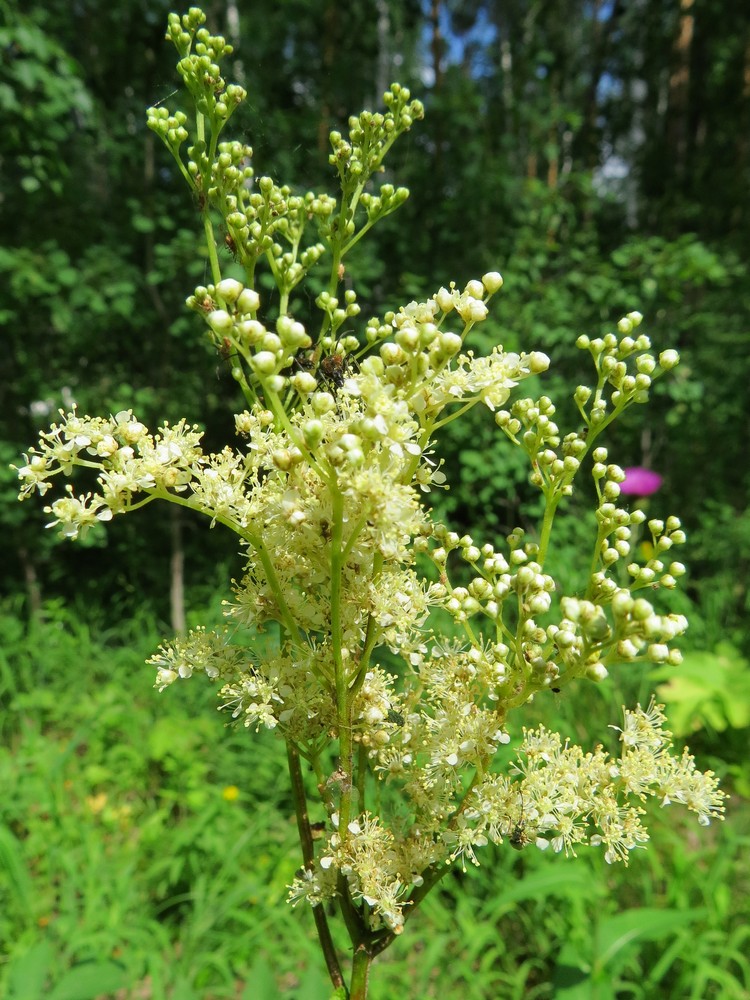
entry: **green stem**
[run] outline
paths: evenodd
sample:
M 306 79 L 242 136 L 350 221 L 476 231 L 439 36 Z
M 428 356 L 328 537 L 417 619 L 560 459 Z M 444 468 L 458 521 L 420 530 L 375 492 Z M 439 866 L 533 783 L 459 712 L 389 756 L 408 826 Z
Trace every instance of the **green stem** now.
M 590 600 L 593 590 L 593 578 L 599 563 L 601 553 L 602 543 L 607 536 L 607 531 L 601 523 L 598 530 L 597 536 L 588 575 L 588 584 L 585 598 Z
M 210 219 L 208 207 L 206 206 L 202 213 L 204 232 L 212 276 L 214 284 L 218 284 L 221 280 L 221 272 L 213 230 L 213 226 Z
M 305 868 L 312 869 L 314 865 L 314 847 L 307 809 L 306 796 L 299 754 L 291 742 L 287 742 L 287 756 L 299 836 Z M 313 907 L 313 914 L 322 951 L 334 989 L 345 988 L 345 983 L 328 925 L 325 909 L 322 905 Z
M 550 492 L 547 497 L 540 536 L 539 551 L 537 557 L 537 561 L 541 567 L 543 567 L 548 551 L 552 527 L 558 505 L 561 499 L 561 495 L 554 492 Z
M 340 749 L 340 765 L 347 777 L 342 790 L 340 808 L 340 828 L 342 837 L 346 837 L 351 812 L 352 742 L 350 700 L 347 675 L 344 666 L 342 651 L 343 632 L 342 627 L 342 573 L 344 557 L 343 532 L 344 510 L 344 498 L 334 482 L 332 492 L 331 558 L 331 639 L 334 670 Z
M 351 982 L 349 994 L 351 1000 L 366 1000 L 368 994 L 369 972 L 373 957 L 371 948 L 362 943 L 355 949 L 353 960 Z

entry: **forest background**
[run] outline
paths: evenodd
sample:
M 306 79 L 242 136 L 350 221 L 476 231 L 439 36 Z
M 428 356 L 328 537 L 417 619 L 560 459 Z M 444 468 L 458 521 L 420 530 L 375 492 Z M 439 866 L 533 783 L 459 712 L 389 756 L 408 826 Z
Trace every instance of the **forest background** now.
M 539 389 L 561 402 L 587 374 L 575 338 L 605 334 L 628 310 L 640 309 L 655 348 L 677 347 L 683 363 L 606 442 L 618 465 L 651 467 L 664 480 L 647 504 L 649 515 L 679 514 L 689 535 L 687 584 L 670 606 L 690 617 L 684 665 L 676 672 L 627 668 L 609 684 L 539 705 L 539 716 L 591 746 L 602 736 L 595 723 L 658 688 L 674 729 L 732 793 L 726 826 L 697 837 L 656 821 L 654 843 L 624 872 L 606 870 L 599 857 L 552 861 L 496 850 L 477 872 L 458 872 L 383 963 L 378 996 L 471 997 L 749 997 L 750 672 L 748 666 L 750 287 L 750 7 L 730 0 L 469 0 L 319 0 L 204 3 L 209 25 L 237 46 L 232 79 L 249 90 L 232 131 L 255 148 L 255 169 L 303 191 L 331 189 L 327 135 L 398 80 L 426 104 L 427 115 L 392 153 L 387 178 L 411 188 L 411 199 L 353 252 L 347 268 L 367 317 L 494 269 L 506 277 L 481 336 L 510 350 L 544 350 L 553 362 Z M 220 602 L 240 564 L 233 540 L 179 510 L 153 507 L 67 546 L 45 532 L 40 503 L 17 504 L 10 467 L 62 407 L 102 414 L 132 407 L 146 424 L 185 417 L 206 427 L 210 448 L 231 437 L 235 385 L 183 301 L 206 274 L 197 211 L 144 115 L 176 87 L 164 1 L 0 2 L 0 522 L 6 542 L 0 568 L 0 993 L 25 1000 L 98 997 L 327 997 L 308 914 L 284 908 L 285 889 L 296 867 L 291 809 L 275 743 L 225 729 L 204 688 L 156 697 L 144 660 L 165 634 L 222 616 Z M 452 489 L 434 501 L 456 531 L 494 540 L 539 512 L 521 460 L 479 414 L 452 426 L 441 444 Z M 553 571 L 573 589 L 590 499 L 583 494 L 567 508 Z M 559 423 L 576 426 L 573 404 Z

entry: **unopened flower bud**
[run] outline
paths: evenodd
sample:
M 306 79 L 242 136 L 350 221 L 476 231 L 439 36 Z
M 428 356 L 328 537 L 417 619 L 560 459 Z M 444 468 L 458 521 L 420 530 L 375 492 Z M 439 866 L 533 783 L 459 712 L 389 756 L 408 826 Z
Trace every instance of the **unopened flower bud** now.
M 500 273 L 495 271 L 484 273 L 481 280 L 484 287 L 489 294 L 494 294 L 503 286 L 503 279 Z
M 240 314 L 255 313 L 258 309 L 260 305 L 260 298 L 257 292 L 253 289 L 245 288 L 238 297 L 237 302 L 237 309 Z
M 269 351 L 261 351 L 250 358 L 250 365 L 255 372 L 262 376 L 268 376 L 274 374 L 276 366 L 276 359 L 275 354 Z
M 653 607 L 648 601 L 642 598 L 638 598 L 634 602 L 631 613 L 633 618 L 638 621 L 644 621 L 653 614 Z
M 597 683 L 605 680 L 608 676 L 608 672 L 606 668 L 602 663 L 598 662 L 587 667 L 586 672 L 586 677 L 590 680 Z
M 402 349 L 397 343 L 387 342 L 380 347 L 380 356 L 385 365 L 395 365 L 403 363 L 406 358 Z
M 309 372 L 300 372 L 291 377 L 290 383 L 295 390 L 302 396 L 308 395 L 314 392 L 317 387 L 317 382 L 314 376 Z
M 419 346 L 419 333 L 413 326 L 404 326 L 396 332 L 395 337 L 396 343 L 402 348 L 409 353 L 416 351 Z
M 618 655 L 625 660 L 633 660 L 638 656 L 639 650 L 636 644 L 631 639 L 624 639 L 619 642 L 617 646 Z
M 308 448 L 314 449 L 319 445 L 322 439 L 324 431 L 323 424 L 320 420 L 312 419 L 305 422 L 302 428 L 303 438 Z
M 282 349 L 282 343 L 279 337 L 273 333 L 267 332 L 263 337 L 260 343 L 260 347 L 261 351 L 271 352 L 275 355 Z
M 207 321 L 211 328 L 218 334 L 225 335 L 232 329 L 233 323 L 232 317 L 224 310 L 220 309 L 211 311 L 207 316 Z
M 481 299 L 468 296 L 459 303 L 457 310 L 464 321 L 474 323 L 483 321 L 488 316 L 488 309 L 485 303 Z
M 437 349 L 442 356 L 452 357 L 461 349 L 462 341 L 460 336 L 451 332 L 444 332 L 439 335 L 437 345 Z
M 312 405 L 314 410 L 317 414 L 322 415 L 329 412 L 335 408 L 336 402 L 332 394 L 328 392 L 316 392 L 312 398 Z
M 549 368 L 550 360 L 548 356 L 542 352 L 535 351 L 528 355 L 529 368 L 532 374 L 539 374 L 545 371 Z
M 231 278 L 227 278 L 220 281 L 216 286 L 216 295 L 230 305 L 236 302 L 243 290 L 243 285 L 235 279 Z
M 648 648 L 648 655 L 652 662 L 661 663 L 665 662 L 668 658 L 669 654 L 669 649 L 667 645 L 662 643 L 653 643 Z
M 437 304 L 442 311 L 446 313 L 450 312 L 455 307 L 454 293 L 443 287 L 442 286 L 434 298 Z

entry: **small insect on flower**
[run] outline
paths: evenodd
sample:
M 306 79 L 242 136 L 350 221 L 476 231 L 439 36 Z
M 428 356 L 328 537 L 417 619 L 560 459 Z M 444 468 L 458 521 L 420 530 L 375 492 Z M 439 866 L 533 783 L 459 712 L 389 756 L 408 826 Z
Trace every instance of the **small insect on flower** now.
M 346 357 L 342 354 L 332 354 L 322 359 L 319 366 L 319 369 L 324 378 L 328 381 L 336 388 L 343 386 L 347 364 Z
M 512 826 L 508 835 L 509 842 L 512 848 L 516 850 L 523 850 L 526 845 L 530 843 L 532 839 L 526 832 L 526 823 L 524 813 L 524 803 L 522 795 L 521 798 L 521 811 L 518 819 Z
M 294 367 L 301 371 L 312 372 L 316 366 L 316 362 L 314 352 L 308 351 L 299 351 L 292 360 L 289 365 Z
M 219 356 L 224 360 L 227 360 L 234 355 L 233 345 L 230 339 L 226 337 L 224 337 L 221 344 L 217 348 Z
M 520 819 L 514 826 L 509 836 L 509 844 L 516 850 L 522 850 L 531 841 L 526 833 L 524 820 Z
M 358 365 L 355 359 L 342 353 L 335 353 L 322 358 L 318 366 L 318 370 L 322 378 L 327 382 L 334 393 L 343 386 L 350 369 L 358 370 Z
M 235 241 L 231 233 L 227 232 L 224 237 L 224 244 L 226 248 L 236 261 L 238 253 L 238 249 Z

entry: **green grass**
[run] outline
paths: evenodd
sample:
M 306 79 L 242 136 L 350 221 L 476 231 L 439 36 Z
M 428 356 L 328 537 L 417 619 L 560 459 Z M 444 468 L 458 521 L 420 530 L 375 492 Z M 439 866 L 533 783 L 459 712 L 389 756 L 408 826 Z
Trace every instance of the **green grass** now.
M 143 663 L 160 638 L 147 616 L 114 633 L 89 626 L 58 608 L 28 636 L 10 607 L 0 617 L 0 732 L 0 995 L 11 1000 L 162 1000 L 223 1000 L 227 998 L 325 1000 L 330 996 L 309 911 L 288 907 L 285 893 L 299 862 L 282 744 L 271 736 L 225 728 L 223 716 L 213 710 L 214 691 L 198 677 L 159 695 L 151 686 L 154 672 Z M 750 998 L 750 805 L 734 795 L 727 824 L 698 829 L 675 809 L 651 817 L 652 845 L 636 854 L 629 869 L 608 866 L 592 851 L 572 861 L 534 851 L 486 850 L 480 869 L 452 872 L 373 970 L 372 1000 L 404 996 L 450 1000 L 665 998 L 692 1000 Z M 611 718 L 615 689 L 604 696 L 581 689 L 579 704 L 551 699 L 537 706 L 592 744 L 606 734 L 586 731 L 580 720 Z

